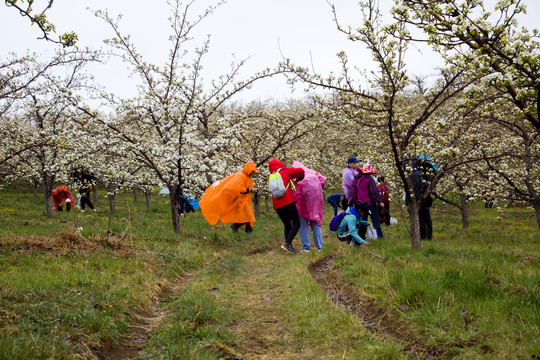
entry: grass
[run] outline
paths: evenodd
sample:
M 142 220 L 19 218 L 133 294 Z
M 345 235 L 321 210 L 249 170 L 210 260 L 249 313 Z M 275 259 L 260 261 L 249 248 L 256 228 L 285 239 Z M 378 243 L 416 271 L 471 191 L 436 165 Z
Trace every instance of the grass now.
M 253 235 L 233 234 L 227 225 L 209 226 L 199 211 L 182 219 L 182 235 L 172 231 L 168 198 L 153 196 L 151 209 L 146 209 L 144 201 L 134 203 L 130 193 L 120 194 L 117 199 L 117 215 L 109 217 L 107 201 L 101 198 L 97 204 L 98 213 L 60 212 L 52 219 L 46 219 L 43 200 L 35 200 L 28 187 L 18 185 L 2 188 L 0 199 L 0 359 L 51 359 L 96 358 L 96 350 L 115 346 L 130 330 L 135 314 L 146 309 L 159 297 L 158 312 L 163 314 L 143 345 L 143 356 L 154 359 L 192 358 L 215 359 L 237 355 L 246 358 L 311 359 L 404 359 L 410 356 L 400 340 L 368 330 L 356 316 L 335 302 L 307 271 L 309 264 L 322 256 L 333 255 L 333 269 L 346 284 L 352 284 L 357 295 L 373 300 L 392 317 L 404 322 L 422 338 L 425 346 L 443 348 L 446 357 L 460 359 L 526 359 L 540 356 L 540 256 L 538 252 L 540 237 L 532 211 L 524 208 L 503 208 L 501 213 L 478 204 L 472 204 L 470 229 L 462 230 L 459 212 L 437 202 L 433 208 L 434 240 L 422 243 L 422 251 L 411 251 L 409 235 L 400 216 L 398 226 L 383 227 L 385 238 L 372 243 L 368 249 L 352 248 L 340 242 L 326 229 L 333 210 L 328 206 L 323 230 L 325 245 L 322 253 L 288 256 L 279 251 L 283 226 L 273 211 L 258 216 Z M 159 291 L 168 285 L 180 289 L 163 298 Z
M 473 222 L 468 230 L 460 229 L 459 217 L 449 208 L 434 209 L 434 241 L 424 242 L 421 252 L 412 251 L 401 239 L 398 228 L 389 230 L 392 235 L 374 243 L 370 250 L 382 257 L 373 257 L 367 252 L 344 254 L 337 263 L 343 274 L 344 279 L 355 284 L 359 290 L 375 298 L 398 317 L 405 318 L 418 328 L 429 345 L 444 345 L 448 350 L 448 354 L 460 358 L 526 358 L 540 354 L 540 319 L 539 234 L 529 210 L 516 208 L 505 210 L 506 216 L 501 220 L 496 220 L 495 209 L 485 209 L 479 204 L 472 208 Z M 515 227 L 516 219 L 522 220 Z

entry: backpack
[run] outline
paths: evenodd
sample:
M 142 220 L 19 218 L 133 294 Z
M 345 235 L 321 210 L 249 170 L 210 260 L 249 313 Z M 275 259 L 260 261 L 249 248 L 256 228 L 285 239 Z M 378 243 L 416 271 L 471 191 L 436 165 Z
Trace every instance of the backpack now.
M 269 175 L 269 189 L 272 194 L 274 198 L 278 199 L 284 196 L 287 190 L 288 186 L 286 188 L 285 186 L 282 178 L 280 174 L 279 173 L 280 169 L 277 170 L 277 171 Z
M 329 226 L 329 230 L 332 231 L 337 231 L 339 228 L 340 224 L 342 220 L 345 216 L 347 214 L 346 211 L 343 211 L 332 218 L 330 223 Z

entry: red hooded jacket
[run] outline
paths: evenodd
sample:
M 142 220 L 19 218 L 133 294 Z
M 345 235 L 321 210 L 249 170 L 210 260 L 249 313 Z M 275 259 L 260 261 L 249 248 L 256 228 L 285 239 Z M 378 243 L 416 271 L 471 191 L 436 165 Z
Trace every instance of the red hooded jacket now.
M 286 164 L 275 158 L 270 160 L 268 164 L 270 173 L 273 173 L 280 169 L 279 173 L 283 180 L 283 184 L 289 184 L 288 188 L 284 196 L 278 199 L 277 199 L 272 196 L 273 204 L 273 208 L 277 209 L 289 204 L 295 202 L 295 198 L 292 192 L 292 188 L 288 182 L 294 179 L 295 182 L 301 181 L 304 177 L 304 170 L 301 168 L 285 167 Z
M 52 195 L 54 205 L 53 209 L 58 210 L 58 205 L 63 205 L 66 201 L 68 198 L 70 201 L 72 206 L 76 205 L 73 203 L 74 199 L 71 192 L 65 185 L 62 185 L 57 188 L 52 190 L 51 193 L 51 197 Z

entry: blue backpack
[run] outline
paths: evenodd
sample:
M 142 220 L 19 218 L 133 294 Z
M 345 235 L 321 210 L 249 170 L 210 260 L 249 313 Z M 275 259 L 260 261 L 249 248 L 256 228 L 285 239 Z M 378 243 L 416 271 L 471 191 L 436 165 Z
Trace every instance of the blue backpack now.
M 329 226 L 329 230 L 332 231 L 337 231 L 339 228 L 340 224 L 342 220 L 347 214 L 345 211 L 343 211 L 332 218 L 330 223 Z

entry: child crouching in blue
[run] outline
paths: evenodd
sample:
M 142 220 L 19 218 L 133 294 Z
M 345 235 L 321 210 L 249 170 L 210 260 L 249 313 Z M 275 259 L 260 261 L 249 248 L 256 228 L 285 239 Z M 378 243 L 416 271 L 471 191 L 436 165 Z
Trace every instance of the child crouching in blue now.
M 346 214 L 341 221 L 337 232 L 337 236 L 340 241 L 347 241 L 352 246 L 356 246 L 367 247 L 368 243 L 365 239 L 366 237 L 367 227 L 369 226 L 369 222 L 361 219 L 367 215 L 368 215 L 369 207 L 367 203 L 363 202 L 355 202 L 354 206 L 350 206 L 346 211 Z

